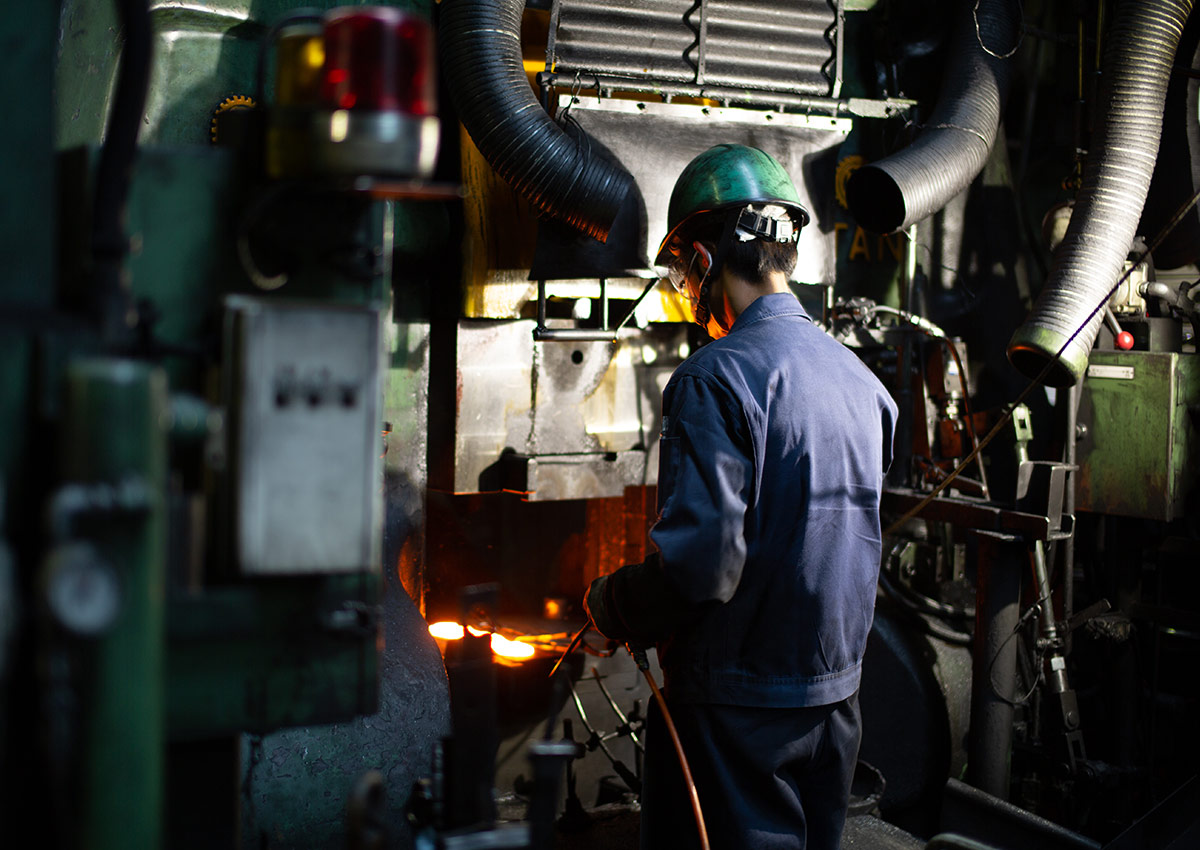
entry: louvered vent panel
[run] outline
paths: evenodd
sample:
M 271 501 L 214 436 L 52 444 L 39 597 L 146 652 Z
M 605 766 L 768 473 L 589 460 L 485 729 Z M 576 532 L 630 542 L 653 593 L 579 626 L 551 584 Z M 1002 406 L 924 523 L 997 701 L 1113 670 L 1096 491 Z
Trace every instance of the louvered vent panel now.
M 825 96 L 831 95 L 835 61 L 836 11 L 828 0 L 704 0 L 704 38 L 701 38 L 702 4 L 685 0 L 560 0 L 552 60 L 562 86 L 578 73 L 585 86 L 593 76 L 637 83 L 640 88 L 653 83 Z

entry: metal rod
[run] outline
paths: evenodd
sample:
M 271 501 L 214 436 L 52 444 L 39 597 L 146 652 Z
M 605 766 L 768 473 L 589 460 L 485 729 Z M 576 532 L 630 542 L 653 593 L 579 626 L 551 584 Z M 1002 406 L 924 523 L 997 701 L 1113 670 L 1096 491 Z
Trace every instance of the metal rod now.
M 597 668 L 593 666 L 592 670 L 593 676 L 599 688 L 621 723 L 628 729 L 628 734 L 639 749 L 643 748 L 639 738 L 630 725 L 627 717 L 613 698 L 604 684 Z
M 547 677 L 552 679 L 562 663 L 580 644 L 586 631 L 591 627 L 592 624 L 590 620 L 576 633 L 549 673 Z
M 830 95 L 834 98 L 840 98 L 843 81 L 844 51 L 845 7 L 845 0 L 837 0 L 836 5 L 835 64 L 834 78 Z
M 605 740 L 591 725 L 573 682 L 571 688 L 571 694 L 581 720 L 589 734 L 589 742 L 594 740 L 599 748 L 608 759 L 620 777 L 636 793 L 640 793 L 641 781 L 620 759 L 616 758 L 606 745 Z
M 534 341 L 615 341 L 615 331 L 602 329 L 552 328 L 539 327 L 534 330 Z
M 1076 507 L 1076 480 L 1078 411 L 1083 377 L 1068 389 L 1067 400 L 1066 462 L 1069 466 L 1064 493 L 1064 513 L 1074 516 Z M 1074 555 L 1074 533 L 1062 542 L 1063 588 L 1063 602 L 1064 620 L 1069 622 L 1073 615 Z M 1072 636 L 1069 630 L 1065 636 L 1064 652 L 1070 653 Z

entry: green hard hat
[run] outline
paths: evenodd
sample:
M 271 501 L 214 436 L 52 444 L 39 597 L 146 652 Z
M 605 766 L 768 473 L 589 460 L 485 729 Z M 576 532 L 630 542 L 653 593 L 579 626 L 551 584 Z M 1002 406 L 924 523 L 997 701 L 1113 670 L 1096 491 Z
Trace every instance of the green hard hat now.
M 658 250 L 657 261 L 662 264 L 669 253 L 668 248 L 690 220 L 701 214 L 750 205 L 774 204 L 784 207 L 790 214 L 798 230 L 811 220 L 787 172 L 774 158 L 760 149 L 736 144 L 719 144 L 698 155 L 685 168 L 676 182 L 668 205 L 668 232 Z

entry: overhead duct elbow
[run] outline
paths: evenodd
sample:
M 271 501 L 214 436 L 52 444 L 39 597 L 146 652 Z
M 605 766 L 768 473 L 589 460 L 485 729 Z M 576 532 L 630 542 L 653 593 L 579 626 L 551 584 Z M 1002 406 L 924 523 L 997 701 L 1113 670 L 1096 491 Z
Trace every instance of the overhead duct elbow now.
M 462 122 L 479 151 L 499 175 L 543 213 L 604 242 L 632 182 L 632 177 L 618 166 L 600 157 L 593 149 L 567 134 L 543 109 L 530 86 L 524 68 L 520 39 L 523 0 L 446 0 L 440 5 L 439 50 L 451 96 Z
M 1067 232 L 1057 249 L 1050 275 L 1028 319 L 1019 327 L 1009 343 L 1008 358 L 1021 373 L 1055 387 L 1069 386 L 1079 380 L 1087 367 L 1088 355 L 1103 320 L 1103 306 L 1122 273 L 1147 195 L 1159 147 L 1164 101 L 1177 47 L 1193 0 L 1126 0 L 1119 7 L 1108 37 L 1101 91 L 1096 105 L 1104 114 L 1093 136 L 1081 186 Z
M 1012 0 L 981 0 L 977 4 L 962 2 L 952 33 L 950 49 L 936 108 L 916 139 L 909 147 L 854 172 L 847 186 L 848 205 L 858 223 L 874 232 L 887 233 L 904 229 L 938 211 L 969 185 L 986 163 L 996 136 L 1011 77 L 1009 56 L 1020 41 L 1020 10 Z

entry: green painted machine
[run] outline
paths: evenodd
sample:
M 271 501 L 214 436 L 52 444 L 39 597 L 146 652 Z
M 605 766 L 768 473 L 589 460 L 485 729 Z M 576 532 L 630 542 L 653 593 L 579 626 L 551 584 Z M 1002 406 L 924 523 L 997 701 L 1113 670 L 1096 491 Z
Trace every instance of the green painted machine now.
M 1200 652 L 1200 366 L 1200 229 L 1197 124 L 1200 21 L 1189 0 L 787 0 L 396 0 L 378 5 L 322 0 L 63 0 L 21 3 L 0 18 L 0 89 L 10 113 L 0 150 L 0 804 L 0 845 L 22 834 L 66 850 L 398 847 L 545 842 L 562 799 L 529 790 L 570 761 L 573 826 L 588 804 L 627 801 L 647 692 L 625 654 L 567 663 L 575 700 L 545 676 L 584 621 L 575 603 L 593 578 L 645 557 L 654 514 L 661 392 L 677 365 L 706 340 L 653 263 L 668 222 L 670 191 L 686 162 L 718 142 L 760 147 L 781 164 L 812 220 L 801 230 L 794 288 L 812 316 L 881 376 L 902 410 L 883 511 L 884 559 L 862 690 L 863 757 L 886 781 L 858 820 L 929 839 L 945 828 L 998 848 L 1096 845 L 1196 807 Z M 1020 347 L 1023 336 L 1073 341 L 1079 369 L 1034 376 L 1059 355 Z M 1058 244 L 1081 249 L 1087 280 L 1063 279 L 1052 253 Z M 1160 153 L 1135 193 L 1121 161 L 1154 145 Z M 573 709 L 590 737 L 586 754 L 552 728 Z M 465 625 L 523 644 L 519 661 Z M 497 816 L 493 790 L 516 821 L 539 810 L 538 830 Z M 1140 95 L 1105 99 L 1130 73 Z M 1183 35 L 1160 35 L 1165 8 Z M 1134 144 L 1108 134 L 1138 123 Z
M 41 821 L 50 845 L 91 848 L 228 846 L 334 819 L 333 834 L 345 834 L 345 801 L 372 768 L 424 775 L 447 713 L 445 673 L 417 608 L 381 566 L 385 552 L 419 545 L 424 414 L 412 401 L 424 393 L 425 361 L 410 352 L 428 332 L 427 320 L 398 319 L 392 309 L 392 256 L 416 228 L 425 239 L 437 228 L 436 201 L 456 197 L 454 187 L 431 187 L 438 140 L 431 48 L 427 3 L 404 4 L 360 18 L 418 58 L 407 74 L 425 89 L 408 94 L 403 75 L 390 80 L 393 97 L 355 110 L 323 108 L 313 85 L 298 94 L 280 21 L 319 44 L 328 1 L 297 15 L 288 2 L 66 2 L 35 5 L 0 24 L 7 93 L 26 108 L 3 145 L 0 322 L 3 523 L 0 527 L 0 673 L 3 684 L 4 822 Z M 275 800 L 251 780 L 269 732 L 316 726 L 308 741 L 343 781 L 312 786 L 309 799 Z M 362 717 L 378 713 L 387 665 L 405 665 L 400 688 L 425 719 L 361 754 Z M 268 136 L 292 158 L 288 174 L 268 174 Z M 372 68 L 350 67 L 349 84 L 365 91 Z M 282 142 L 267 124 L 305 119 Z M 354 157 L 311 128 L 322 121 Z M 289 85 L 290 113 L 274 101 L 280 85 Z M 362 166 L 376 149 L 392 158 Z M 402 660 L 383 662 L 385 641 Z M 341 738 L 320 731 L 340 722 Z

